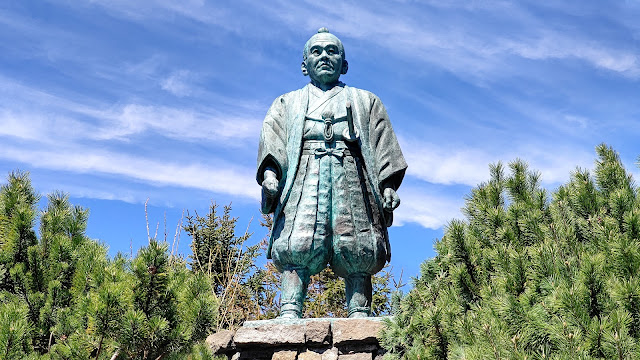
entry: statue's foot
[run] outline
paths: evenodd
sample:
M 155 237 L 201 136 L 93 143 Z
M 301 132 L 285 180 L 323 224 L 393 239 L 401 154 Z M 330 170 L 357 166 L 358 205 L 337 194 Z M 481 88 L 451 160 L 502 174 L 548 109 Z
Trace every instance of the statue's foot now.
M 347 304 L 348 310 L 348 318 L 367 318 L 371 312 L 372 290 L 371 275 L 364 273 L 354 273 L 348 275 L 345 279 Z
M 279 317 L 281 319 L 300 319 L 301 317 L 296 311 L 292 311 L 291 310 L 287 311 L 282 311 Z
M 348 317 L 351 318 L 365 318 L 369 317 L 369 309 L 367 308 L 362 309 L 364 310 L 354 310 L 350 311 Z

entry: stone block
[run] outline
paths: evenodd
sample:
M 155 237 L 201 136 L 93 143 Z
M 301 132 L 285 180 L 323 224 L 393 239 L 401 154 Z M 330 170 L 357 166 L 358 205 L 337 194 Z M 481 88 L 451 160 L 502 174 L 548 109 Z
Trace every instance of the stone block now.
M 341 319 L 333 322 L 332 324 L 333 342 L 334 346 L 340 347 L 346 345 L 350 345 L 355 343 L 362 344 L 378 344 L 378 336 L 384 324 L 380 321 L 364 319 Z
M 322 353 L 325 351 L 321 351 L 310 349 L 305 350 L 307 351 L 301 352 L 298 356 L 298 360 L 322 360 Z
M 325 351 L 322 355 L 322 360 L 338 360 L 338 349 L 334 347 Z
M 275 324 L 267 324 L 259 327 L 242 327 L 235 332 L 234 342 L 237 347 L 245 347 L 253 345 L 268 346 L 291 345 L 303 345 L 305 342 L 305 327 L 303 324 L 297 325 Z
M 214 354 L 222 353 L 226 352 L 233 347 L 233 337 L 236 331 L 228 330 L 222 330 L 222 331 L 212 334 L 207 337 L 206 342 L 208 346 Z
M 305 324 L 305 331 L 306 343 L 310 345 L 326 345 L 331 344 L 331 325 L 330 321 L 310 321 Z
M 294 360 L 298 359 L 297 354 L 298 356 L 298 352 L 295 350 L 281 350 L 273 353 L 271 360 Z

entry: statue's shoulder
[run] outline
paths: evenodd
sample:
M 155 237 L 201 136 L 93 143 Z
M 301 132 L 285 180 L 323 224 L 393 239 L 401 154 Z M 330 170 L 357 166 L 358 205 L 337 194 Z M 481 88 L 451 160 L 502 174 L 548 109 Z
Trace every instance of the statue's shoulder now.
M 345 86 L 345 89 L 348 90 L 351 95 L 363 100 L 367 103 L 372 104 L 377 101 L 379 102 L 380 100 L 377 95 L 376 95 L 370 91 L 354 87 L 349 86 Z
M 301 103 L 302 96 L 305 90 L 305 86 L 303 88 L 286 93 L 279 96 L 275 98 L 271 106 L 269 111 L 270 113 L 275 112 L 281 112 L 297 104 Z
M 276 100 L 282 100 L 285 102 L 289 102 L 294 101 L 297 99 L 301 98 L 304 93 L 306 90 L 306 86 L 299 89 L 288 92 L 277 97 Z

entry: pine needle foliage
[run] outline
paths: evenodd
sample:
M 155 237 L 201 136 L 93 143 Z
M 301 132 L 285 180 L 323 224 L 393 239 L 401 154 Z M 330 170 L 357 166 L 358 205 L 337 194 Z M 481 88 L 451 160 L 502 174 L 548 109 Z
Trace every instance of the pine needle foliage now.
M 38 196 L 31 185 L 28 173 L 16 171 L 9 174 L 7 183 L 0 188 L 0 359 L 130 359 L 191 358 L 206 359 L 197 343 L 203 340 L 213 330 L 217 317 L 217 304 L 205 278 L 190 271 L 182 258 L 169 253 L 167 243 L 150 237 L 148 246 L 142 248 L 133 259 L 120 254 L 110 260 L 105 245 L 90 239 L 85 234 L 88 217 L 88 210 L 70 204 L 68 196 L 60 191 L 47 195 L 47 204 L 40 213 L 37 209 Z M 39 237 L 34 229 L 39 218 Z
M 240 236 L 236 236 L 236 225 L 239 218 L 231 217 L 231 205 L 227 205 L 219 215 L 217 203 L 212 203 L 206 216 L 194 215 L 187 215 L 185 224 L 183 228 L 192 239 L 191 246 L 190 265 L 193 272 L 207 279 L 210 289 L 211 295 L 215 297 L 219 305 L 220 315 L 214 325 L 216 330 L 232 328 L 239 326 L 245 320 L 258 317 L 261 309 L 255 305 L 255 300 L 261 296 L 262 281 L 254 276 L 257 270 L 255 263 L 256 258 L 260 255 L 260 244 L 248 246 L 245 244 L 252 234 L 247 231 Z
M 572 172 L 569 180 L 550 195 L 541 187 L 539 173 L 530 170 L 523 160 L 515 160 L 506 167 L 499 163 L 490 166 L 491 179 L 472 190 L 463 209 L 465 220 L 452 220 L 446 227 L 444 236 L 436 244 L 437 255 L 423 263 L 414 287 L 401 301 L 393 319 L 388 321 L 382 342 L 388 351 L 386 359 L 640 359 L 640 198 L 637 187 L 614 150 L 603 144 L 598 146 L 594 173 L 579 168 Z
M 184 229 L 192 239 L 191 248 L 193 253 L 189 256 L 191 268 L 196 272 L 206 273 L 211 278 L 213 287 L 216 295 L 223 296 L 226 289 L 226 284 L 234 282 L 234 277 L 242 276 L 249 272 L 253 261 L 258 254 L 259 244 L 244 248 L 245 242 L 251 237 L 252 233 L 246 232 L 240 236 L 236 236 L 236 225 L 238 218 L 231 217 L 231 205 L 224 206 L 223 213 L 219 215 L 217 203 L 212 203 L 208 212 L 204 217 L 197 214 L 193 215 L 187 215 Z

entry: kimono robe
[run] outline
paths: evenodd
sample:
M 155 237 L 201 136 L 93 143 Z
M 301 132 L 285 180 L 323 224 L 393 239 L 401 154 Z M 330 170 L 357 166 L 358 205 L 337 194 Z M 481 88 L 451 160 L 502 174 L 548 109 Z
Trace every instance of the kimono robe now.
M 265 117 L 259 143 L 257 181 L 262 184 L 265 168 L 272 168 L 279 180 L 279 193 L 272 202 L 263 194 L 262 209 L 264 213 L 274 213 L 272 230 L 267 255 L 281 271 L 285 269 L 305 268 L 311 275 L 318 273 L 329 263 L 337 274 L 344 277 L 356 273 L 372 275 L 379 271 L 390 258 L 391 253 L 386 227 L 391 225 L 392 213 L 383 211 L 382 196 L 383 186 L 399 188 L 407 167 L 385 109 L 378 97 L 367 91 L 340 84 L 325 92 L 310 84 L 301 89 L 282 95 L 275 100 Z M 354 125 L 357 139 L 350 138 L 347 128 L 346 105 L 349 100 L 352 104 Z M 331 134 L 330 139 L 325 135 L 328 126 Z

